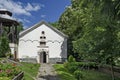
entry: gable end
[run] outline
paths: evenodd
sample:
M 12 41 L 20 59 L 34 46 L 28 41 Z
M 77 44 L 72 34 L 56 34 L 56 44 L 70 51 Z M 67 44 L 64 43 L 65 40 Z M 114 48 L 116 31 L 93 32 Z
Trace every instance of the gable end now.
M 43 24 L 44 24 L 57 33 L 61 36 L 65 38 L 67 38 L 69 37 L 54 27 L 44 21 L 39 22 L 38 24 L 36 24 L 33 26 L 27 29 L 26 29 L 19 34 L 19 38 L 22 37 L 33 30 L 37 28 Z

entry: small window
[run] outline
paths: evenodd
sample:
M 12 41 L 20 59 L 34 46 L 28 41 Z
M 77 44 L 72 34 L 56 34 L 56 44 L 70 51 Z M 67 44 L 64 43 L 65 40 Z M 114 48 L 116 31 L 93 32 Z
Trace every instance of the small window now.
M 45 35 L 43 38 L 46 39 Z
M 39 38 L 42 39 L 42 36 Z
M 45 46 L 46 44 L 46 42 L 40 42 L 41 47 L 42 46 Z
M 42 34 L 45 34 L 44 30 L 43 32 L 42 30 Z
M 40 36 L 40 39 L 46 39 L 46 37 L 44 36 Z

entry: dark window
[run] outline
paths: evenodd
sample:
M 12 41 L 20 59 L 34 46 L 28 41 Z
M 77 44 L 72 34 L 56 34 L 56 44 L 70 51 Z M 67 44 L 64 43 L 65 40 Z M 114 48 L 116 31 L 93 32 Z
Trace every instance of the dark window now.
M 46 42 L 40 42 L 41 47 L 42 46 L 45 46 L 46 44 Z
M 46 39 L 46 37 L 44 36 L 40 36 L 40 39 Z
M 45 35 L 43 38 L 46 39 Z
M 43 32 L 42 30 L 42 34 L 45 34 L 44 30 Z
M 39 38 L 42 39 L 42 36 Z

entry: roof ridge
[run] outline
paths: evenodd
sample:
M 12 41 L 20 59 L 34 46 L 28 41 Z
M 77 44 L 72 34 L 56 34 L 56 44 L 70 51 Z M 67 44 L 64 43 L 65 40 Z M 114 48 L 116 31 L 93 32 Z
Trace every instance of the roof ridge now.
M 21 37 L 28 33 L 29 32 L 35 29 L 41 25 L 44 24 L 50 28 L 63 37 L 66 37 L 67 39 L 68 36 L 64 34 L 64 33 L 60 31 L 56 28 L 49 24 L 43 20 L 34 25 L 26 29 L 19 33 L 19 37 Z

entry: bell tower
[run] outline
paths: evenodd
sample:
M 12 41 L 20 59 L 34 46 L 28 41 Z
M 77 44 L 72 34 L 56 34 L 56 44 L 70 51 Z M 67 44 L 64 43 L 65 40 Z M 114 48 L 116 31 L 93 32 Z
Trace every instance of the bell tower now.
M 9 44 L 11 51 L 12 54 L 14 54 L 14 58 L 17 59 L 17 42 L 18 36 L 17 31 L 17 27 L 19 24 L 12 16 L 12 12 L 11 12 L 6 9 L 0 9 L 0 37 L 2 37 L 4 32 L 5 33 L 6 33 L 9 40 Z

